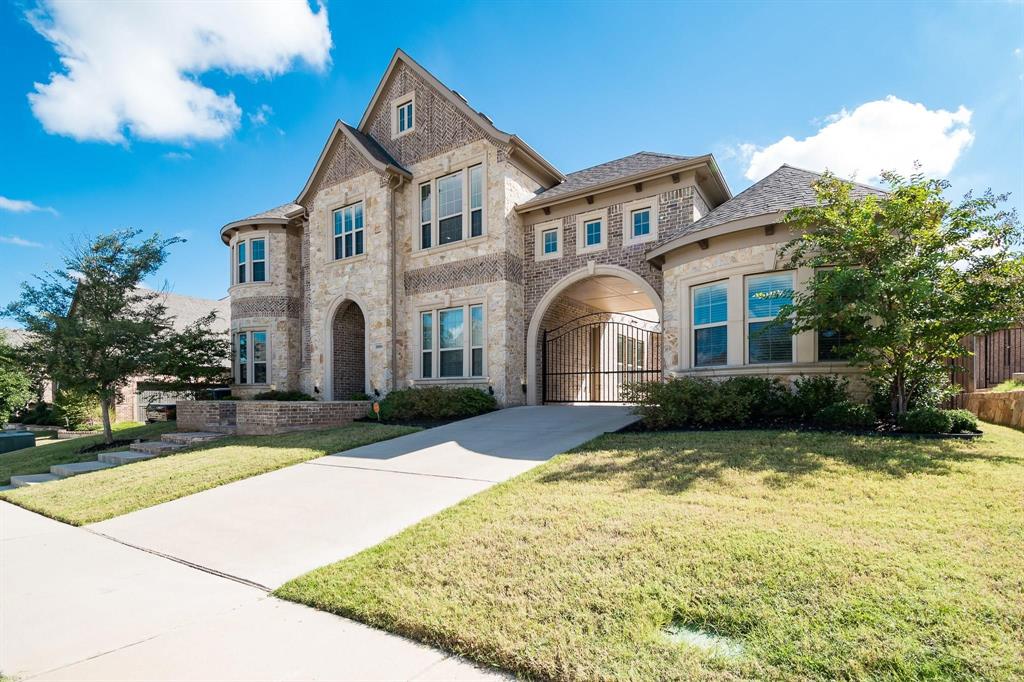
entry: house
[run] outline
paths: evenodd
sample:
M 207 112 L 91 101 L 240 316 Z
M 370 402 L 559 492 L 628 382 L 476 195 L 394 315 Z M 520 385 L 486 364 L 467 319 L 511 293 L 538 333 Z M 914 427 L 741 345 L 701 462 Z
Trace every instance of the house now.
M 564 175 L 521 138 L 500 128 L 399 49 L 394 55 L 357 126 L 337 121 L 296 200 L 223 226 L 220 237 L 231 253 L 230 295 L 235 395 L 244 396 L 269 389 L 301 390 L 324 400 L 347 400 L 409 386 L 468 385 L 491 391 L 502 405 L 579 401 L 617 401 L 624 382 L 667 375 L 760 373 L 790 377 L 814 372 L 852 371 L 834 355 L 841 340 L 834 335 L 761 330 L 781 301 L 756 297 L 757 292 L 800 286 L 812 273 L 781 270 L 777 249 L 792 236 L 781 221 L 788 208 L 813 203 L 815 173 L 785 166 L 734 197 L 711 154 L 691 156 L 643 152 Z M 878 191 L 857 185 L 854 193 Z

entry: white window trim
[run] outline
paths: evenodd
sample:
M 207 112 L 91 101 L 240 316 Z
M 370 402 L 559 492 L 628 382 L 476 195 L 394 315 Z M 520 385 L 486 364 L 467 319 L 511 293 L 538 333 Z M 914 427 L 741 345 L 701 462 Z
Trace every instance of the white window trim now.
M 269 327 L 246 327 L 232 331 L 232 357 L 233 383 L 238 386 L 254 386 L 260 387 L 272 385 L 272 358 L 271 335 Z M 249 336 L 247 343 L 247 376 L 251 378 L 254 376 L 254 351 L 255 345 L 252 341 L 252 334 L 262 332 L 266 334 L 266 381 L 259 383 L 252 381 L 245 383 L 240 383 L 240 366 L 238 354 L 238 338 L 242 333 Z
M 558 259 L 562 257 L 564 240 L 563 235 L 563 221 L 560 219 L 539 223 L 534 226 L 534 258 L 537 262 L 541 261 Z M 547 232 L 555 229 L 557 233 L 557 250 L 553 253 L 544 253 L 543 235 Z
M 749 284 L 751 279 L 763 276 L 787 274 L 790 278 L 791 288 L 795 293 L 796 281 L 796 270 L 780 270 L 745 274 L 743 281 L 743 320 L 744 364 L 756 366 L 773 366 L 791 364 L 795 362 L 797 351 L 797 335 L 790 335 L 791 347 L 790 360 L 781 362 L 756 363 L 750 362 L 750 340 L 749 327 L 751 323 L 772 321 L 776 316 L 764 317 L 751 317 L 749 313 Z
M 485 239 L 488 235 L 488 164 L 485 156 L 477 156 L 446 170 L 442 169 L 426 177 L 416 179 L 414 183 L 415 190 L 412 195 L 413 234 L 412 233 L 413 256 L 418 256 L 458 247 L 472 241 Z M 462 215 L 462 239 L 439 245 L 439 198 L 437 188 L 437 180 L 462 172 L 462 194 L 463 198 Z M 481 166 L 481 235 L 471 237 L 471 199 L 470 168 Z M 431 189 L 431 246 L 423 248 L 421 238 L 421 228 L 425 223 L 421 222 L 420 192 L 423 184 L 429 184 Z
M 454 301 L 449 304 L 442 302 L 420 307 L 415 311 L 416 346 L 415 362 L 413 374 L 415 382 L 456 382 L 460 383 L 489 381 L 488 364 L 488 314 L 486 301 L 478 299 L 463 301 Z M 459 308 L 463 310 L 464 329 L 463 352 L 463 375 L 440 377 L 440 312 Z M 422 356 L 424 352 L 422 338 L 422 318 L 427 312 L 432 314 L 431 364 L 433 376 L 423 377 Z M 482 346 L 472 346 L 471 316 L 470 308 L 480 306 L 483 316 L 482 333 L 483 331 Z M 471 375 L 472 367 L 472 349 L 477 347 L 482 348 L 482 374 L 478 376 Z
M 623 226 L 623 245 L 626 246 L 654 241 L 658 239 L 658 217 L 659 197 L 657 195 L 623 204 L 622 208 Z M 650 213 L 650 229 L 648 234 L 636 237 L 632 235 L 633 224 L 633 212 L 647 209 Z
M 231 244 L 231 286 L 263 285 L 271 282 L 270 234 L 266 232 L 252 232 L 236 238 Z M 253 281 L 252 254 L 252 241 L 262 239 L 264 242 L 264 280 L 258 282 Z M 238 282 L 238 246 L 242 243 L 246 243 L 246 282 Z
M 396 139 L 416 131 L 416 120 L 418 113 L 415 90 L 392 100 L 391 105 L 392 139 Z M 407 104 L 412 103 L 413 122 L 411 126 L 403 131 L 399 132 L 399 117 L 398 113 L 399 107 Z
M 360 194 L 359 198 L 348 201 L 330 209 L 328 214 L 329 230 L 329 252 L 330 260 L 334 262 L 352 262 L 361 259 L 367 255 L 369 245 L 368 240 L 369 231 L 368 228 L 368 217 L 366 207 L 366 203 Z M 347 208 L 353 207 L 362 203 L 363 223 L 362 231 L 363 233 L 363 253 L 350 256 L 344 256 L 338 259 L 335 255 L 335 243 L 337 236 L 334 231 L 335 227 L 335 214 Z M 355 228 L 352 233 L 354 235 L 356 231 Z
M 689 326 L 690 330 L 690 352 L 692 356 L 689 365 L 694 368 L 705 368 L 724 367 L 728 365 L 728 341 L 726 347 L 726 362 L 712 365 L 697 365 L 697 353 L 696 332 L 699 330 L 718 327 L 725 327 L 728 339 L 729 329 L 729 302 L 728 279 L 720 279 L 690 286 Z M 698 290 L 712 285 L 724 285 L 726 289 L 726 316 L 724 321 L 699 324 L 695 323 L 695 298 Z
M 576 217 L 576 253 L 580 254 L 607 250 L 609 228 L 608 223 L 608 213 L 607 208 L 603 208 L 585 213 L 578 214 Z M 601 240 L 598 244 L 587 246 L 585 228 L 586 223 L 596 220 L 601 220 Z

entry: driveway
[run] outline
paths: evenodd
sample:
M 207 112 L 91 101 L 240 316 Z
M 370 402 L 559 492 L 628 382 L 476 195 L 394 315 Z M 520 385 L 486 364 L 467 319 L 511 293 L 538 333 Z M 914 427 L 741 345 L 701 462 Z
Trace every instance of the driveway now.
M 300 574 L 373 545 L 421 519 L 603 433 L 623 427 L 634 419 L 625 408 L 608 406 L 547 406 L 509 409 L 316 460 L 227 485 L 81 529 L 72 528 L 0 502 L 0 672 L 39 679 L 481 679 L 494 675 L 446 654 L 350 621 L 269 597 L 267 591 Z

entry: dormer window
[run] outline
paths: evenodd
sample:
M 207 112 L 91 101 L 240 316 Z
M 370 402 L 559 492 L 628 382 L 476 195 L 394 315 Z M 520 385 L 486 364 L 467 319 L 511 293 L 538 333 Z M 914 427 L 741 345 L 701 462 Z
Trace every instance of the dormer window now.
M 415 96 L 411 95 L 394 100 L 392 107 L 392 129 L 393 137 L 398 137 L 407 133 L 414 129 L 415 119 Z

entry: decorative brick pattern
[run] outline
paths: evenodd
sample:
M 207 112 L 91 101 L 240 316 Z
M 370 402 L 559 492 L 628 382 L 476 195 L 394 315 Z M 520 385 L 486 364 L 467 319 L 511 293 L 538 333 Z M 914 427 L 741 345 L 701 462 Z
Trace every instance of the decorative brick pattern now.
M 358 305 L 353 302 L 348 302 L 339 307 L 332 323 L 332 363 L 334 400 L 349 400 L 355 393 L 363 393 L 366 387 L 365 362 L 365 319 Z
M 517 284 L 523 283 L 523 260 L 512 254 L 506 252 L 435 265 L 406 272 L 404 276 L 404 284 L 406 292 L 411 294 L 438 291 L 472 285 L 505 280 Z
M 297 319 L 302 318 L 302 303 L 299 298 L 288 296 L 256 296 L 243 298 L 234 298 L 231 302 L 231 314 L 232 320 L 255 317 L 271 317 Z
M 344 136 L 339 135 L 327 163 L 323 167 L 319 181 L 316 186 L 316 195 L 323 189 L 340 183 L 347 179 L 373 170 L 366 158 L 357 150 L 351 147 Z
M 368 133 L 402 165 L 408 167 L 419 161 L 457 148 L 485 137 L 482 128 L 470 120 L 447 99 L 420 78 L 402 62 L 395 67 L 371 115 Z M 415 92 L 414 131 L 392 140 L 391 104 L 396 98 Z

